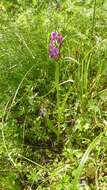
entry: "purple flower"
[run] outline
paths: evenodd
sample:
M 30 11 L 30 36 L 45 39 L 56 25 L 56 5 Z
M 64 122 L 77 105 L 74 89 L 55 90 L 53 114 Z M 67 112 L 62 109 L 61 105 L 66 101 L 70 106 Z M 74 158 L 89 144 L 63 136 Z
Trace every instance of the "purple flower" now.
M 57 35 L 57 33 L 56 32 L 52 32 L 50 37 L 50 41 L 51 39 L 52 41 L 56 39 Z
M 61 34 L 58 34 L 57 36 L 57 40 L 59 44 L 59 46 L 61 46 L 64 39 Z
M 55 47 L 51 44 L 49 46 L 49 54 L 51 58 L 53 58 L 58 59 L 60 55 L 60 53 L 59 48 Z
M 60 49 L 62 45 L 64 39 L 62 35 L 61 34 L 56 32 L 52 32 L 50 36 L 49 52 L 50 57 L 53 58 L 58 59 L 60 55 Z

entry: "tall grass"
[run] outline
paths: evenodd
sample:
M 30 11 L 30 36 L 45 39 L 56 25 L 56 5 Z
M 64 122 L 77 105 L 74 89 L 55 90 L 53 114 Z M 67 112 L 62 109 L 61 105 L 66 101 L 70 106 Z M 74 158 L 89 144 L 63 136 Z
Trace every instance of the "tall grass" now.
M 107 79 L 106 74 L 107 70 L 106 63 L 107 54 L 106 25 L 106 16 L 104 4 L 99 1 L 73 1 L 65 1 L 52 1 L 52 3 L 44 0 L 42 4 L 38 1 L 34 1 L 30 4 L 24 3 L 17 3 L 16 13 L 9 12 L 8 5 L 3 2 L 2 6 L 8 10 L 2 8 L 1 21 L 1 33 L 0 38 L 1 42 L 0 63 L 0 115 L 1 128 L 0 141 L 1 145 L 0 150 L 0 165 L 2 171 L 7 171 L 0 179 L 1 189 L 47 189 L 76 189 L 80 188 L 79 183 L 82 177 L 89 179 L 87 187 L 96 189 L 95 181 L 93 176 L 87 176 L 87 165 L 86 161 L 90 156 L 92 161 L 97 163 L 99 167 L 95 169 L 99 171 L 98 182 L 99 189 L 104 189 L 106 179 L 102 180 L 102 173 L 105 174 L 105 168 L 101 167 L 105 164 L 105 145 L 102 138 L 106 135 L 106 129 L 103 133 L 103 127 L 105 130 L 107 115 L 106 111 L 107 103 Z M 65 38 L 61 52 L 61 59 L 57 62 L 51 61 L 48 54 L 49 34 L 53 31 L 57 31 L 62 33 Z M 90 153 L 96 149 L 95 159 Z M 96 145 L 100 142 L 99 146 Z
M 82 171 L 86 162 L 87 161 L 92 150 L 95 149 L 96 145 L 97 147 L 97 143 L 101 142 L 101 140 L 103 137 L 103 133 L 102 133 L 98 136 L 91 142 L 83 156 L 77 169 L 75 177 L 72 188 L 73 190 L 77 190 L 81 188 L 78 187 L 80 186 L 80 182 L 79 182 Z

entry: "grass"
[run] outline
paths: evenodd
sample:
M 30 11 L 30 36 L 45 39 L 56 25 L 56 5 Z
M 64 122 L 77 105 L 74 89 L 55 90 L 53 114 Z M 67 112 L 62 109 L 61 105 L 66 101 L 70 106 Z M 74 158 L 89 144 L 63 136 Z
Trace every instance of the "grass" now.
M 41 1 L 43 2 L 35 1 L 15 1 L 0 1 L 1 16 L 0 21 L 0 42 L 1 46 L 0 57 L 0 131 L 0 189 L 7 190 L 17 190 L 21 189 L 28 190 L 45 190 L 49 189 L 56 190 L 81 190 L 85 189 L 100 190 L 105 190 L 107 187 L 107 179 L 106 175 L 107 171 L 106 159 L 107 143 L 107 109 L 107 79 L 106 75 L 107 71 L 106 63 L 107 55 L 107 49 L 106 28 L 107 24 L 106 7 L 106 1 L 95 0 L 95 1 L 72 1 L 67 0 L 63 1 Z M 58 62 L 50 59 L 48 54 L 49 36 L 52 31 L 61 32 L 65 38 L 61 52 L 61 57 Z

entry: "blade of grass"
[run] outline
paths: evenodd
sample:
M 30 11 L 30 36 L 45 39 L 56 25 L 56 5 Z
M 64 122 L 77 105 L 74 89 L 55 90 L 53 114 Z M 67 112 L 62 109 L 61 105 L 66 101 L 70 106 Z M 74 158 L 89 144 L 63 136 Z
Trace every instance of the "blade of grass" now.
M 92 27 L 92 37 L 93 37 L 95 26 L 96 13 L 96 0 L 94 0 L 94 5 L 93 14 Z

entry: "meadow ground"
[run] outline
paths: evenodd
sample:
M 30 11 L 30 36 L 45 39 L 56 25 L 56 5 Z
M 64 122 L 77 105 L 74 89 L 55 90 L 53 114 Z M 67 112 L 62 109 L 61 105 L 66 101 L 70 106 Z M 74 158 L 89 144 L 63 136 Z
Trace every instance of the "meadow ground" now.
M 26 0 L 19 0 L 13 1 L 1 0 L 0 5 L 0 190 L 95 190 L 107 190 L 107 1 L 105 0 L 45 0 L 34 0 L 30 1 Z M 61 33 L 64 38 L 60 54 L 60 58 L 57 60 L 49 58 L 49 50 L 50 36 L 51 32 L 56 32 Z

